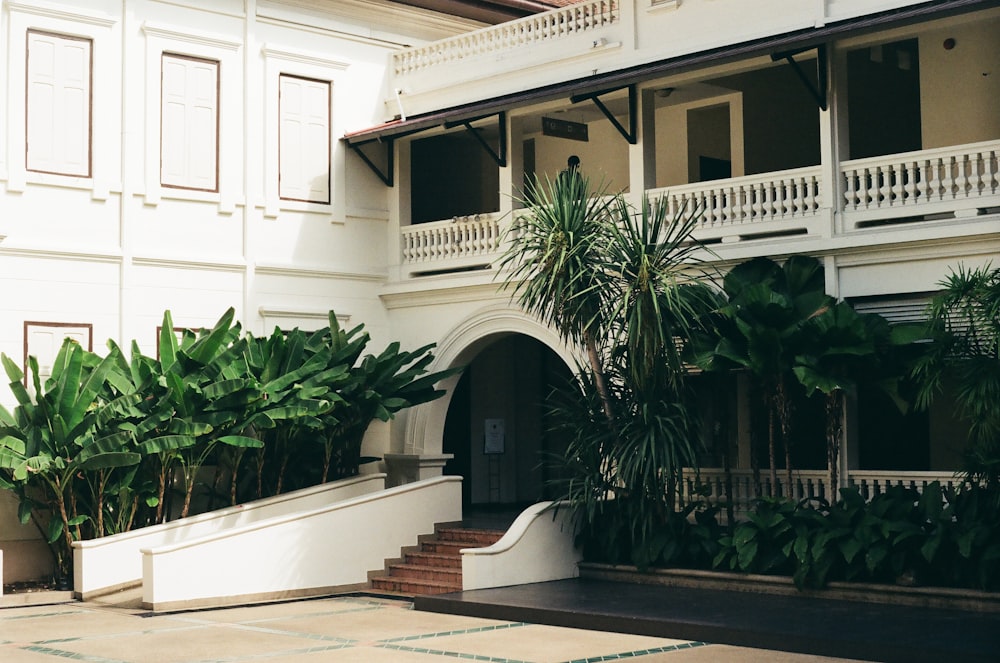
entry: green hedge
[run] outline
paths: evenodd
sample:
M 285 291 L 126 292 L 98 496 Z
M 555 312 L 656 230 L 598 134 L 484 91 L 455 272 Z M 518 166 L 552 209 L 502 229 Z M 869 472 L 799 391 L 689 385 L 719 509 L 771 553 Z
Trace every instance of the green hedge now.
M 821 500 L 795 502 L 779 498 L 758 498 L 746 520 L 729 529 L 719 524 L 717 508 L 697 503 L 669 518 L 651 539 L 634 544 L 618 523 L 628 522 L 620 512 L 629 506 L 610 502 L 594 528 L 580 533 L 587 560 L 664 567 L 682 567 L 792 576 L 798 588 L 821 587 L 831 581 L 890 583 L 995 590 L 1000 589 L 1000 494 L 977 485 L 966 485 L 958 489 L 944 489 L 935 481 L 921 491 L 896 485 L 866 502 L 854 487 L 841 489 L 841 499 L 832 506 Z

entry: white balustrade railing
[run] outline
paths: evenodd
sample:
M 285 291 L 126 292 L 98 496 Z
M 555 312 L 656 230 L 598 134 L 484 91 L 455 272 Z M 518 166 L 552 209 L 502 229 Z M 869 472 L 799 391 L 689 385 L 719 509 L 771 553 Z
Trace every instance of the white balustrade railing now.
M 821 169 L 817 166 L 708 182 L 683 185 L 651 190 L 649 194 L 651 198 L 664 198 L 671 214 L 695 212 L 701 216 L 695 233 L 699 238 L 781 232 L 784 223 L 789 231 L 803 228 L 800 222 L 814 219 L 822 204 L 820 189 Z
M 915 489 L 920 493 L 929 484 L 936 481 L 944 488 L 948 487 L 957 488 L 964 483 L 963 479 L 954 472 L 898 471 L 865 471 L 853 470 L 848 475 L 849 485 L 857 487 L 860 493 L 866 500 L 885 492 L 890 486 L 902 486 Z
M 981 143 L 849 161 L 842 164 L 844 232 L 853 230 L 865 221 L 900 222 L 936 215 L 976 214 L 979 209 L 1000 207 L 1000 140 Z M 824 213 L 829 211 L 821 196 L 821 170 L 818 166 L 647 190 L 651 200 L 663 199 L 671 214 L 684 212 L 700 214 L 694 235 L 701 240 L 731 242 L 769 237 L 822 232 Z M 487 264 L 502 253 L 504 228 L 497 213 L 486 213 L 402 228 L 402 258 L 404 265 L 422 265 L 422 269 L 437 261 L 441 269 Z
M 847 161 L 841 165 L 844 214 L 858 213 L 859 219 L 884 217 L 886 209 L 895 214 L 907 209 L 912 210 L 913 214 L 934 213 L 939 209 L 953 211 L 960 210 L 962 205 L 973 208 L 984 206 L 980 203 L 984 197 L 1000 195 L 1000 141 L 991 141 L 953 147 L 934 149 Z
M 619 0 L 586 0 L 572 5 L 443 40 L 397 52 L 393 56 L 393 67 L 395 75 L 400 76 L 438 65 L 490 53 L 513 50 L 533 43 L 552 40 L 583 33 L 618 23 L 620 19 Z
M 736 469 L 731 471 L 732 491 L 727 489 L 724 470 L 716 468 L 702 468 L 697 476 L 692 469 L 684 474 L 683 495 L 685 502 L 701 498 L 712 504 L 722 505 L 727 501 L 731 501 L 737 514 L 746 514 L 757 495 L 770 495 L 770 479 L 767 470 L 761 470 L 759 491 L 754 481 L 752 469 Z M 958 487 L 964 482 L 954 472 L 942 471 L 872 471 L 850 470 L 848 474 L 848 485 L 857 487 L 862 497 L 867 500 L 885 492 L 890 486 L 903 486 L 921 491 L 930 483 L 937 481 L 943 487 Z M 798 500 L 809 498 L 822 498 L 830 501 L 836 491 L 829 491 L 827 471 L 823 470 L 793 470 L 793 486 L 788 490 L 786 472 L 779 470 L 776 494 Z
M 502 249 L 501 245 L 503 232 L 496 214 L 485 213 L 469 216 L 456 217 L 452 220 L 423 223 L 402 228 L 402 255 L 404 264 L 415 264 L 431 262 L 489 258 L 498 254 Z

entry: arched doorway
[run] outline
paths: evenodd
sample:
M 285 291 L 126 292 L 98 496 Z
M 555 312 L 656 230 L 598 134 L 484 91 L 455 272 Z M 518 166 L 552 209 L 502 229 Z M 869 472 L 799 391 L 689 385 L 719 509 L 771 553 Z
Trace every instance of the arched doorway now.
M 566 443 L 548 429 L 545 399 L 556 384 L 564 384 L 571 374 L 564 360 L 540 341 L 522 334 L 497 334 L 488 338 L 466 365 L 466 369 L 454 388 L 444 425 L 442 451 L 454 456 L 444 468 L 445 474 L 463 476 L 463 504 L 474 509 L 511 509 L 553 497 L 550 485 L 551 470 L 544 461 L 548 455 L 560 453 Z

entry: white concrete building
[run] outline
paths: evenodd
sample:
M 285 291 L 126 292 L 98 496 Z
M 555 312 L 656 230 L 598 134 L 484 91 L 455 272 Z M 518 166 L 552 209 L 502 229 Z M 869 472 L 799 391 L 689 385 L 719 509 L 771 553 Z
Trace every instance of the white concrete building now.
M 552 332 L 512 307 L 493 268 L 525 177 L 555 176 L 571 153 L 581 156 L 584 171 L 637 200 L 644 192 L 706 209 L 697 235 L 711 244 L 723 266 L 756 256 L 814 255 L 824 261 L 829 293 L 897 318 L 915 314 L 951 266 L 984 264 L 1000 255 L 1000 2 L 985 0 L 584 0 L 495 25 L 413 5 L 448 8 L 450 3 L 351 0 L 3 0 L 0 27 L 0 350 L 16 360 L 34 353 L 44 364 L 67 333 L 98 350 L 108 337 L 152 351 L 164 308 L 183 328 L 210 325 L 230 305 L 250 331 L 321 326 L 329 309 L 371 331 L 374 343 L 438 344 L 436 366 L 469 365 L 465 377 L 451 380 L 448 396 L 371 430 L 364 453 L 382 456 L 397 481 L 436 471 L 453 454 L 447 473 L 463 474 L 466 503 L 531 503 L 544 495 L 538 452 L 549 447 L 538 402 L 552 379 L 568 371 L 573 357 Z M 945 411 L 889 421 L 899 440 L 870 423 L 884 419 L 883 405 L 860 397 L 844 460 L 844 477 L 950 475 L 958 462 Z M 749 468 L 747 400 L 734 391 L 733 464 Z

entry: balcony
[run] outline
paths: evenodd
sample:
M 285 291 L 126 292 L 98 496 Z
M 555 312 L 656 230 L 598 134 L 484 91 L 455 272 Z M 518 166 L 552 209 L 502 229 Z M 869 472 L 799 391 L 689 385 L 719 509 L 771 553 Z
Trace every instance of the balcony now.
M 672 211 L 697 210 L 700 215 L 695 237 L 722 250 L 728 245 L 752 243 L 756 240 L 804 237 L 823 242 L 830 238 L 859 236 L 872 227 L 897 230 L 902 243 L 915 224 L 974 220 L 1000 210 L 1000 140 L 847 161 L 840 164 L 835 210 L 823 198 L 824 185 L 822 168 L 812 167 L 649 190 L 650 198 L 662 198 Z M 402 271 L 409 276 L 490 268 L 503 252 L 503 238 L 513 216 L 493 212 L 402 227 Z M 831 213 L 841 221 L 831 227 Z

